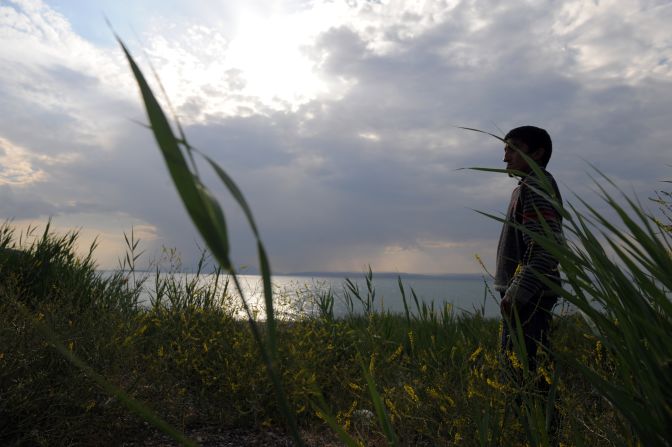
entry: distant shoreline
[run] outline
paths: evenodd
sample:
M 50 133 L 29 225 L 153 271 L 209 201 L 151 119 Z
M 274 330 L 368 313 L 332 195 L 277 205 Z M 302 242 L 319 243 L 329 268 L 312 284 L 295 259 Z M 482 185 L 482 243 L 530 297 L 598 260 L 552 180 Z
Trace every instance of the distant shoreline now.
M 424 279 L 447 280 L 480 280 L 487 275 L 476 273 L 457 273 L 435 274 L 410 273 L 402 272 L 374 272 L 373 273 L 374 278 L 394 279 L 400 276 L 403 279 Z M 272 273 L 272 276 L 293 277 L 317 277 L 340 278 L 357 278 L 362 277 L 367 273 L 363 271 L 357 272 L 350 271 L 338 272 L 306 271 L 301 272 Z M 249 275 L 259 275 L 259 273 L 254 271 L 247 272 L 243 271 L 237 273 L 242 276 Z M 118 272 L 118 269 L 99 269 L 98 272 L 105 273 L 111 273 Z M 137 274 L 145 273 L 154 274 L 157 270 L 134 270 Z M 196 270 L 186 270 L 179 272 L 172 272 L 179 274 L 195 274 Z M 167 271 L 159 270 L 159 273 L 172 273 Z
M 464 279 L 469 280 L 482 279 L 483 275 L 481 274 L 456 273 L 448 274 L 427 274 L 415 273 L 393 272 L 377 272 L 373 271 L 373 278 L 396 278 L 400 276 L 403 279 L 426 279 L 457 280 Z M 275 276 L 296 276 L 319 277 L 331 277 L 354 278 L 364 276 L 366 272 L 312 272 L 308 272 L 276 273 Z

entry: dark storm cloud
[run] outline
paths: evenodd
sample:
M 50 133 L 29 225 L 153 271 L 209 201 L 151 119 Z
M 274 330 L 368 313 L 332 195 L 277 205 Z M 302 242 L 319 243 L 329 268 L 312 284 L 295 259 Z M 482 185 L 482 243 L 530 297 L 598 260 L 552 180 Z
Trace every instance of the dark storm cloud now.
M 293 157 L 289 137 L 285 130 L 279 129 L 275 122 L 266 117 L 258 116 L 238 117 L 217 121 L 211 121 L 204 125 L 197 125 L 189 126 L 190 141 L 195 147 L 206 149 L 208 153 L 230 169 L 246 171 L 263 169 L 268 166 L 287 165 Z
M 0 185 L 0 216 L 4 219 L 17 219 L 36 218 L 45 215 L 53 214 L 56 210 L 51 204 L 41 200 L 39 196 L 32 194 L 16 194 L 11 185 Z

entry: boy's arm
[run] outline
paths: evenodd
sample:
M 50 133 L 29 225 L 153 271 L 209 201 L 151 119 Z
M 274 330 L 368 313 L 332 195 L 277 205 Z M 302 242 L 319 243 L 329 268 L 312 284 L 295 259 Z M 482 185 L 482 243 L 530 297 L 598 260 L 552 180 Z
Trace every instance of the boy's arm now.
M 504 298 L 508 303 L 502 306 L 506 307 L 513 303 L 520 304 L 525 304 L 542 290 L 546 288 L 544 284 L 539 278 L 539 274 L 549 277 L 557 275 L 557 269 L 558 261 L 546 250 L 534 241 L 528 232 L 545 235 L 544 225 L 548 226 L 553 234 L 557 236 L 561 235 L 562 229 L 562 222 L 559 214 L 548 199 L 538 193 L 533 189 L 542 190 L 538 180 L 528 178 L 529 184 L 525 186 L 521 192 L 523 205 L 522 224 L 527 231 L 523 231 L 523 241 L 526 247 L 522 262 L 518 267 Z

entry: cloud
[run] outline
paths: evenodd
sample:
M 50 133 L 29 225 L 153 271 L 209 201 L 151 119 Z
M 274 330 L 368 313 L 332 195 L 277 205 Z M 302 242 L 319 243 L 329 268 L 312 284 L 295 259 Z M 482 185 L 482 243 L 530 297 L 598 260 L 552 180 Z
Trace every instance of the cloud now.
M 44 171 L 37 169 L 32 165 L 30 157 L 25 149 L 14 145 L 6 139 L 0 138 L 0 185 L 23 185 L 38 182 L 44 178 Z
M 52 214 L 53 208 L 51 204 L 34 195 L 22 195 L 18 200 L 12 187 L 6 183 L 0 186 L 0 215 L 5 219 L 16 218 L 14 219 L 34 218 L 46 215 Z
M 467 0 L 445 2 L 306 2 L 282 7 L 282 14 L 258 13 L 254 6 L 229 5 L 225 16 L 206 19 L 166 15 L 154 18 L 141 31 L 142 40 L 192 143 L 218 161 L 239 184 L 255 213 L 275 271 L 358 270 L 370 263 L 375 269 L 437 273 L 481 271 L 473 256 L 477 252 L 488 264 L 493 256 L 500 225 L 471 211 L 503 212 L 515 180 L 457 168 L 473 166 L 501 166 L 502 146 L 490 137 L 457 129 L 460 124 L 496 132 L 527 123 L 547 128 L 555 141 L 551 167 L 566 197 L 589 190 L 587 159 L 619 182 L 647 196 L 659 186 L 654 181 L 669 175 L 669 143 L 672 139 L 671 44 L 665 31 L 672 9 L 663 2 L 631 1 L 541 3 L 509 2 L 493 5 Z M 37 219 L 52 215 L 66 226 L 78 220 L 107 236 L 102 256 L 109 261 L 123 231 L 140 224 L 149 253 L 163 245 L 178 247 L 186 261 L 197 257 L 199 240 L 172 185 L 150 132 L 132 121 L 145 121 L 134 83 L 118 49 L 93 44 L 77 34 L 73 23 L 41 2 L 13 1 L 0 8 L 0 36 L 10 44 L 0 47 L 0 60 L 7 69 L 0 73 L 0 108 L 11 111 L 0 122 L 2 217 Z M 224 203 L 235 263 L 255 264 L 255 247 L 243 216 L 203 163 L 199 171 Z M 237 22 L 237 7 L 248 15 Z M 232 26 L 217 27 L 224 20 Z

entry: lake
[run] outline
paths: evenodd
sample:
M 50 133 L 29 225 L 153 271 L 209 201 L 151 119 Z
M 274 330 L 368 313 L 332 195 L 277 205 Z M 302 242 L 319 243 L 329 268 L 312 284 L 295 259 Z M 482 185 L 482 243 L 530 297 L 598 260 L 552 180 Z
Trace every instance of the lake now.
M 465 312 L 471 313 L 484 311 L 485 316 L 494 317 L 499 316 L 499 305 L 486 287 L 492 288 L 492 282 L 479 275 L 443 275 L 439 276 L 403 275 L 401 277 L 410 311 L 417 314 L 416 304 L 412 296 L 413 289 L 420 304 L 434 305 L 435 309 L 441 309 L 448 302 L 456 313 Z M 346 283 L 345 277 L 337 274 L 302 274 L 298 275 L 277 275 L 273 277 L 274 303 L 279 315 L 290 319 L 301 314 L 318 312 L 312 297 L 330 292 L 334 297 L 334 315 L 341 316 L 348 312 L 346 296 L 348 292 L 353 299 L 355 312 L 362 312 L 363 308 Z M 404 313 L 403 301 L 397 278 L 394 274 L 374 274 L 372 283 L 375 293 L 372 308 L 378 311 L 383 310 L 395 313 Z M 239 275 L 242 291 L 247 300 L 255 309 L 259 317 L 263 319 L 263 292 L 261 275 Z M 148 273 L 140 301 L 148 304 L 155 295 L 154 286 L 156 274 Z M 367 293 L 367 285 L 363 274 L 356 274 L 348 277 L 359 290 L 361 297 L 366 301 Z M 213 281 L 213 275 L 201 275 L 198 282 L 202 285 Z M 180 281 L 188 281 L 196 277 L 191 274 L 177 274 Z M 232 283 L 227 290 L 238 299 L 239 295 L 235 291 Z M 224 281 L 220 277 L 220 285 Z

